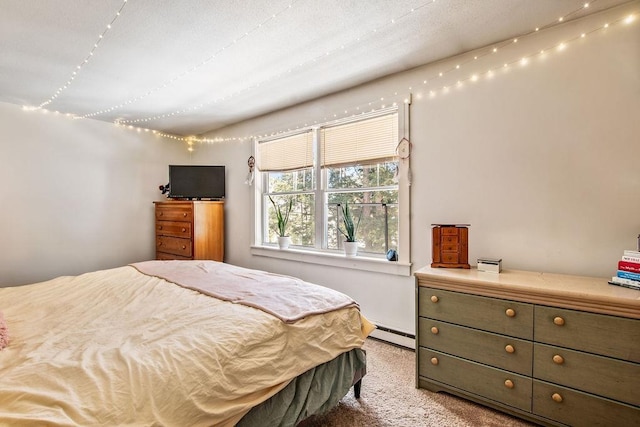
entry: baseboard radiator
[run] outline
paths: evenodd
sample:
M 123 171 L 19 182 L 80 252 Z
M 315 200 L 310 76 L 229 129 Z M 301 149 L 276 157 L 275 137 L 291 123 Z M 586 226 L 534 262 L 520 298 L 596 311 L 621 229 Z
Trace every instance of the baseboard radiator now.
M 415 335 L 399 331 L 379 325 L 375 325 L 378 327 L 370 334 L 371 337 L 397 345 L 411 349 L 415 350 Z

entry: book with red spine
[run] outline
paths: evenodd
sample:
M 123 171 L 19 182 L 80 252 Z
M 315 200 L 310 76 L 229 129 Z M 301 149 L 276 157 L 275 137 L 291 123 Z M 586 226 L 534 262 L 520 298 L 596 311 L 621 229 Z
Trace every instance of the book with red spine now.
M 627 261 L 622 261 L 622 260 L 618 262 L 618 270 L 631 272 L 640 273 L 640 263 L 631 262 Z

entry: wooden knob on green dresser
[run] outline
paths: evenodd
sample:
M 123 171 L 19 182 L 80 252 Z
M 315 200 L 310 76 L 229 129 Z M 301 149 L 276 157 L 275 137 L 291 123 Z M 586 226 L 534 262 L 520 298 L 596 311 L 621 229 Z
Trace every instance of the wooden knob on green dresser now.
M 433 365 L 438 365 L 438 362 L 439 364 L 438 358 L 434 357 L 432 358 L 430 359 L 432 360 L 430 360 Z
M 515 348 L 511 345 L 509 344 L 505 346 L 505 350 L 507 353 L 511 353 L 511 354 L 515 352 Z
M 551 397 L 553 401 L 558 402 L 556 403 L 561 403 L 563 400 L 562 396 L 558 393 L 553 393 Z
M 507 379 L 504 383 L 505 387 L 509 388 L 510 389 L 514 388 L 514 384 L 512 380 Z
M 509 308 L 509 309 L 506 310 L 505 313 L 508 317 L 515 317 L 516 313 L 514 309 Z
M 553 362 L 559 365 L 563 364 L 564 362 L 564 358 L 560 355 L 554 355 L 552 358 Z
M 558 316 L 553 319 L 553 323 L 558 326 L 563 326 L 565 324 L 565 320 L 561 317 Z
M 433 326 L 431 329 L 431 333 L 435 335 L 439 333 L 439 329 L 437 327 Z
M 437 296 L 434 295 L 430 297 L 431 302 L 436 303 L 440 300 L 439 299 Z

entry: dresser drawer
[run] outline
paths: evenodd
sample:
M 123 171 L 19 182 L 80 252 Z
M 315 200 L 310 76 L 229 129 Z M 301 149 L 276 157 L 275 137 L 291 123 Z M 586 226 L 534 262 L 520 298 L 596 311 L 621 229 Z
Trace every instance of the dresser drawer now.
M 446 243 L 442 243 L 441 248 L 442 248 L 442 252 L 458 252 L 459 248 L 459 246 L 458 244 Z
M 193 257 L 186 257 L 178 255 L 160 252 L 156 252 L 156 260 L 193 260 Z
M 527 339 L 533 339 L 533 305 L 506 300 L 465 294 L 420 286 L 419 291 L 419 316 L 425 317 L 511 336 Z
M 156 221 L 156 231 L 158 235 L 171 236 L 185 238 L 192 238 L 192 224 L 189 222 L 160 221 L 159 221 Z
M 457 236 L 461 233 L 459 233 L 460 228 L 456 227 L 440 227 L 440 234 L 443 236 Z
M 441 254 L 441 262 L 444 263 L 451 264 L 455 264 L 459 262 L 459 254 L 454 252 L 444 252 L 444 250 Z
M 419 375 L 472 393 L 480 396 L 488 398 L 525 411 L 531 411 L 531 379 L 523 376 L 427 349 L 419 348 L 420 356 Z
M 187 221 L 192 222 L 194 217 L 193 214 L 193 210 L 191 204 L 164 206 L 159 203 L 156 207 L 155 212 L 156 220 L 171 221 Z
M 459 239 L 457 235 L 444 235 L 441 237 L 441 241 L 443 245 L 451 244 L 458 245 Z
M 558 384 L 562 384 L 572 388 L 617 400 L 627 403 L 640 406 L 640 365 L 633 363 L 561 348 L 539 344 L 535 344 L 534 351 L 534 364 L 533 373 L 535 378 Z
M 633 427 L 640 427 L 640 408 L 635 407 L 603 398 L 540 381 L 533 380 L 533 413 L 540 416 L 551 419 L 573 426 Z
M 192 244 L 190 240 L 173 237 L 163 236 L 156 236 L 156 250 L 159 252 L 163 252 L 178 255 L 185 257 L 192 257 Z
M 532 372 L 533 344 L 528 341 L 487 332 L 425 318 L 419 318 L 419 345 L 428 348 L 499 368 L 525 375 L 531 376 Z
M 607 315 L 597 314 L 543 306 L 536 306 L 535 313 L 535 341 L 608 356 L 640 363 L 640 322 L 637 320 Z

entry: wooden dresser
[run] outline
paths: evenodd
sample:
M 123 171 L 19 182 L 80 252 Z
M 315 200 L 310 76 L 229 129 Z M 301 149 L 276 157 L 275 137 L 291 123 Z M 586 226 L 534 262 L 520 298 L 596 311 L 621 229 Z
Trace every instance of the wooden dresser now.
M 438 391 L 446 391 L 543 425 L 564 426 L 640 426 L 640 291 L 609 285 L 607 279 L 507 270 L 499 274 L 472 270 L 427 268 L 416 271 L 416 351 L 417 387 Z
M 224 202 L 220 201 L 163 201 L 155 202 L 156 254 L 156 260 L 213 260 L 222 262 L 224 255 Z

